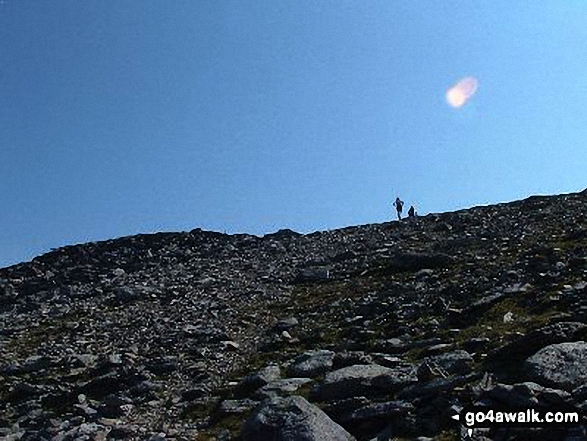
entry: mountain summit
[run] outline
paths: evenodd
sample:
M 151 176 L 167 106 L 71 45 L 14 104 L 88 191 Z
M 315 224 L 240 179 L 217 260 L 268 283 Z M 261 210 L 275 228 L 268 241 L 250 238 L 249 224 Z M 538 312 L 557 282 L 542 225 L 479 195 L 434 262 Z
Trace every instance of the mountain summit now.
M 534 196 L 521 201 L 424 216 L 414 219 L 307 234 L 284 230 L 261 237 L 243 234 L 227 235 L 197 229 L 189 232 L 147 234 L 60 248 L 24 263 L 0 269 L 0 438 L 12 440 L 96 440 L 115 439 L 158 440 L 356 440 L 418 439 L 457 440 L 468 431 L 454 416 L 464 408 L 481 404 L 494 408 L 564 408 L 579 413 L 580 422 L 563 426 L 511 427 L 497 424 L 473 430 L 473 439 L 587 440 L 587 191 L 559 196 Z

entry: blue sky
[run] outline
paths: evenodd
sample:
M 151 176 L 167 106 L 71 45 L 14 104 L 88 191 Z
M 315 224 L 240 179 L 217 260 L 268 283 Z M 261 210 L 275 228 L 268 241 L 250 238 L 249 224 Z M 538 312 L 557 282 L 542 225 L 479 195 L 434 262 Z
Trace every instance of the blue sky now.
M 26 260 L 59 246 L 147 232 L 189 230 L 198 227 L 225 232 L 262 234 L 286 227 L 303 232 L 385 221 L 392 217 L 390 204 L 397 194 L 423 214 L 518 199 L 531 195 L 579 191 L 587 186 L 587 2 L 581 1 L 328 1 L 269 1 L 51 0 L 4 0 L 0 5 L 0 267 Z M 450 86 L 467 75 L 479 80 L 477 92 L 461 109 L 448 106 L 444 95 Z

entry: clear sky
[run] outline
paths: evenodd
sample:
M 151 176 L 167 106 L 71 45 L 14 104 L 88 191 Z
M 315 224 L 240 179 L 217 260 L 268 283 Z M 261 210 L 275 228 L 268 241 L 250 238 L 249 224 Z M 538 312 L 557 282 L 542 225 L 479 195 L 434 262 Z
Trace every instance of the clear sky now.
M 26 260 L 59 246 L 147 232 L 190 230 L 197 227 L 231 233 L 265 234 L 285 227 L 304 232 L 385 221 L 392 217 L 390 202 L 398 195 L 422 214 L 519 199 L 531 195 L 579 191 L 587 186 L 587 1 L 430 1 L 172 0 L 0 0 L 0 267 Z M 460 109 L 447 105 L 446 90 L 465 76 L 477 79 L 477 91 Z

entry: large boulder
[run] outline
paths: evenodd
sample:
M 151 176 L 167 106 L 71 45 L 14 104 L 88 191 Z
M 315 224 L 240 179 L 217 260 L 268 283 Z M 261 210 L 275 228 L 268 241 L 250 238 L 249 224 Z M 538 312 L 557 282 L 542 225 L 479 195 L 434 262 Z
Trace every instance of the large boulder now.
M 326 401 L 342 399 L 363 395 L 368 397 L 381 395 L 387 393 L 392 392 L 417 381 L 415 370 L 413 366 L 399 366 L 391 368 L 382 366 L 375 364 L 369 365 L 355 365 L 343 368 L 327 374 L 322 384 L 313 391 L 313 395 L 318 399 Z
M 564 343 L 550 345 L 542 349 L 526 360 L 526 369 L 530 377 L 539 384 L 564 390 L 571 391 L 587 382 L 587 343 L 583 341 Z
M 264 402 L 258 410 L 248 419 L 243 428 L 242 441 L 257 441 L 261 440 L 282 441 L 350 441 L 356 439 L 339 425 L 334 422 L 321 410 L 300 396 L 293 396 L 286 398 L 275 398 Z

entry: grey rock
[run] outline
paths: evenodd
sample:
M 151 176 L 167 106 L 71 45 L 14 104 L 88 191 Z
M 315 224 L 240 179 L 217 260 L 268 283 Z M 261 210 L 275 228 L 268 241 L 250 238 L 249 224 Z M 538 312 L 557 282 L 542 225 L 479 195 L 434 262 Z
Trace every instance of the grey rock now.
M 289 317 L 291 318 L 287 318 L 279 320 L 275 326 L 276 331 L 280 332 L 285 331 L 287 331 L 299 325 L 299 323 L 298 319 L 294 317 Z
M 450 375 L 447 372 L 434 362 L 425 360 L 417 369 L 417 374 L 418 380 L 423 382 L 430 381 L 437 378 L 446 378 Z
M 249 399 L 244 399 L 242 400 L 225 400 L 221 402 L 218 411 L 220 415 L 228 415 L 243 414 L 248 412 L 255 408 L 260 402 Z
M 562 343 L 550 345 L 542 349 L 526 360 L 526 369 L 530 377 L 540 384 L 568 391 L 571 391 L 587 382 L 587 343 L 582 341 L 570 343 Z
M 296 396 L 285 398 L 276 398 L 266 402 L 248 419 L 243 428 L 242 441 L 258 441 L 262 440 L 283 441 L 350 441 L 355 439 L 352 435 L 329 418 L 324 412 L 301 397 Z
M 405 414 L 414 410 L 414 406 L 410 403 L 402 401 L 389 401 L 387 402 L 373 403 L 359 408 L 341 417 L 341 421 L 345 424 L 349 423 L 354 424 L 374 419 L 387 418 L 394 416 Z
M 472 356 L 467 352 L 463 350 L 457 350 L 445 354 L 434 356 L 429 358 L 429 361 L 437 365 L 450 375 L 465 375 L 471 372 L 471 366 L 473 362 Z
M 300 388 L 312 382 L 313 380 L 309 378 L 288 378 L 286 379 L 276 380 L 269 383 L 258 390 L 254 393 L 253 398 L 260 400 L 260 401 L 268 398 L 281 397 L 285 397 L 294 394 Z
M 529 407 L 547 407 L 560 406 L 564 405 L 571 395 L 568 392 L 544 387 L 532 382 L 527 382 L 513 385 L 497 384 L 485 394 L 494 401 L 506 406 L 515 406 L 520 408 Z
M 146 300 L 153 296 L 156 296 L 161 294 L 159 290 L 155 288 L 138 285 L 134 286 L 126 286 L 116 287 L 114 290 L 115 300 L 120 304 L 125 304 L 133 302 L 140 300 Z
M 446 378 L 435 378 L 429 381 L 411 385 L 403 389 L 398 392 L 398 397 L 403 400 L 424 399 L 429 399 L 438 396 L 444 395 L 458 387 L 468 383 L 475 379 L 479 379 L 480 374 L 471 374 L 466 376 L 461 376 Z
M 415 370 L 413 366 L 401 366 L 390 368 L 374 364 L 370 365 L 356 365 L 343 368 L 327 374 L 322 384 L 313 390 L 313 394 L 317 399 L 324 400 L 335 400 L 364 395 L 368 397 L 392 392 L 417 381 Z
M 271 382 L 275 381 L 281 378 L 281 371 L 278 365 L 270 365 L 245 377 L 237 386 L 235 391 L 236 397 L 244 397 L 248 395 Z
M 371 355 L 361 351 L 343 351 L 335 354 L 333 361 L 333 369 L 339 369 L 345 367 L 361 364 L 373 364 L 373 358 Z M 379 360 L 376 363 L 382 365 L 386 365 Z
M 70 364 L 74 367 L 89 367 L 94 366 L 98 359 L 98 355 L 88 354 L 75 354 L 69 357 L 68 362 Z
M 298 357 L 293 361 L 288 370 L 288 375 L 292 377 L 314 377 L 328 372 L 332 367 L 335 354 L 334 352 L 327 350 L 316 350 L 307 352 Z
M 225 341 L 223 341 L 221 342 L 225 350 L 234 351 L 236 351 L 240 349 L 240 344 L 236 342 L 229 340 Z
M 299 270 L 296 281 L 305 283 L 312 282 L 324 282 L 330 280 L 330 271 L 326 268 L 304 268 Z

